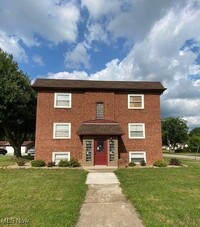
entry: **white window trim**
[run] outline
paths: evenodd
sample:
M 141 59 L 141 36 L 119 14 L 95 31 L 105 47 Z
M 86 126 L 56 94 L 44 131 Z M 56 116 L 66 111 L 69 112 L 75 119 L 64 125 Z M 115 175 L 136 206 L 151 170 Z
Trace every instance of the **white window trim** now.
M 58 151 L 60 152 L 56 151 L 58 152 L 52 152 L 52 162 L 55 162 L 55 155 L 68 155 L 68 161 L 70 161 L 70 152 L 64 152 Z
M 144 157 L 145 164 L 147 162 L 146 159 L 146 152 L 144 151 L 129 151 L 129 164 L 131 161 L 131 154 L 133 154 L 137 153 L 138 154 L 142 154 Z M 135 162 L 137 164 L 141 164 L 139 162 Z
M 53 139 L 71 139 L 71 123 L 54 123 L 53 126 Z M 68 125 L 69 127 L 69 136 L 67 137 L 56 137 L 55 134 L 56 130 L 55 132 L 56 125 Z
M 145 124 L 143 123 L 129 123 L 128 126 L 128 131 L 129 139 L 145 139 Z M 131 133 L 130 129 L 132 125 L 142 125 L 143 129 L 143 136 L 141 137 L 131 137 Z
M 54 93 L 54 108 L 71 108 L 72 106 L 72 94 L 70 93 Z M 57 95 L 69 95 L 69 106 L 58 106 L 56 105 Z
M 128 109 L 144 109 L 144 95 L 142 94 L 128 94 Z M 142 106 L 140 107 L 130 107 L 130 97 L 133 96 L 141 96 L 142 100 Z

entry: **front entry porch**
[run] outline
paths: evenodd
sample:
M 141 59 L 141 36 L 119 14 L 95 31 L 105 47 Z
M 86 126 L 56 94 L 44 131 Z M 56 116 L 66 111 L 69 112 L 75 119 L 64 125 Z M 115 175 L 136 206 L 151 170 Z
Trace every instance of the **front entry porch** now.
M 123 131 L 118 122 L 102 119 L 97 119 L 95 120 L 87 121 L 82 123 L 79 128 L 77 132 L 77 133 L 82 141 L 83 147 L 82 166 L 96 166 L 100 165 L 109 166 L 118 166 L 118 140 L 121 135 L 123 135 Z
M 83 154 L 82 165 L 85 166 L 90 166 L 98 168 L 104 168 L 107 166 L 112 166 L 110 167 L 118 166 L 118 136 L 108 137 L 103 136 L 105 137 L 84 136 L 83 139 Z

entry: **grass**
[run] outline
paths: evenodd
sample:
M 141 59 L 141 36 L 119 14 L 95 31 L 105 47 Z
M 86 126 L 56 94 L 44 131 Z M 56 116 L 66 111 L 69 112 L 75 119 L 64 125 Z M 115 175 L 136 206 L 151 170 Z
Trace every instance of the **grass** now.
M 16 158 L 14 156 L 4 155 L 0 155 L 0 168 L 3 167 L 4 167 L 16 164 Z M 35 158 L 32 156 L 25 155 L 21 157 L 26 161 L 24 162 L 29 162 Z
M 155 168 L 133 169 L 120 169 L 115 172 L 120 180 L 123 192 L 136 208 L 141 218 L 146 226 L 200 226 L 200 183 L 199 179 L 200 173 L 200 162 L 193 160 L 181 160 L 183 164 L 187 164 L 189 167 L 177 168 Z
M 0 167 L 3 167 L 15 164 L 16 162 L 16 160 L 12 157 L 14 156 L 10 156 L 4 155 L 6 156 L 0 155 Z
M 13 170 L 9 169 L 0 169 L 0 202 L 0 224 L 7 220 L 14 223 L 12 226 L 22 226 L 20 222 L 22 219 L 29 222 L 23 226 L 41 226 L 39 227 L 66 226 L 72 227 L 76 224 L 79 214 L 80 208 L 85 196 L 87 188 L 85 182 L 87 173 L 82 170 L 66 170 L 60 169 L 54 170 L 42 169 L 44 170 L 36 169 L 17 169 Z

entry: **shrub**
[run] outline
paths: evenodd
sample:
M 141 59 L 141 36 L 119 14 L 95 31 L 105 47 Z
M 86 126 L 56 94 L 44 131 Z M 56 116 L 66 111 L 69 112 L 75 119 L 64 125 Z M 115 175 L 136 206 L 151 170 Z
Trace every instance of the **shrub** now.
M 51 167 L 55 166 L 55 162 L 48 162 L 47 165 L 47 167 Z
M 77 160 L 73 159 L 72 158 L 69 162 L 69 166 L 72 167 L 79 167 L 80 165 L 80 164 Z
M 24 166 L 25 164 L 25 160 L 22 158 L 18 158 L 16 161 L 17 165 L 20 166 Z
M 167 166 L 167 162 L 163 160 L 156 160 L 158 161 L 154 162 L 153 166 L 160 167 L 166 167 Z
M 31 161 L 31 166 L 34 167 L 42 167 L 46 166 L 45 162 L 42 160 L 35 160 Z
M 65 160 L 60 160 L 60 162 L 58 164 L 59 167 L 69 167 L 69 161 Z
M 61 167 L 79 167 L 80 165 L 80 164 L 77 160 L 73 159 L 69 160 L 71 161 L 61 160 L 58 164 L 58 166 Z
M 136 163 L 132 162 L 130 162 L 128 166 L 132 167 L 136 166 Z
M 143 160 L 141 160 L 140 165 L 142 166 L 146 166 L 146 162 Z
M 180 160 L 179 160 L 176 158 L 171 158 L 169 161 L 169 165 L 181 166 L 181 164 Z

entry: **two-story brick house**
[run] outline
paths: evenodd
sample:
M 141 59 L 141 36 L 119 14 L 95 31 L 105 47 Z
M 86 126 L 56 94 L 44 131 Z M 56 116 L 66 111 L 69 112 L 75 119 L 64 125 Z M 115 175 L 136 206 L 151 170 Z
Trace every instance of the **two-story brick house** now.
M 166 90 L 160 82 L 138 82 L 73 80 L 41 79 L 37 79 L 32 87 L 38 92 L 37 101 L 36 142 L 35 140 L 36 155 L 35 159 L 41 159 L 47 162 L 52 161 L 57 163 L 62 159 L 68 159 L 73 158 L 78 160 L 83 166 L 104 165 L 110 166 L 127 165 L 131 161 L 138 163 L 143 159 L 147 164 L 151 164 L 155 161 L 162 158 L 161 128 L 160 113 L 160 95 Z

